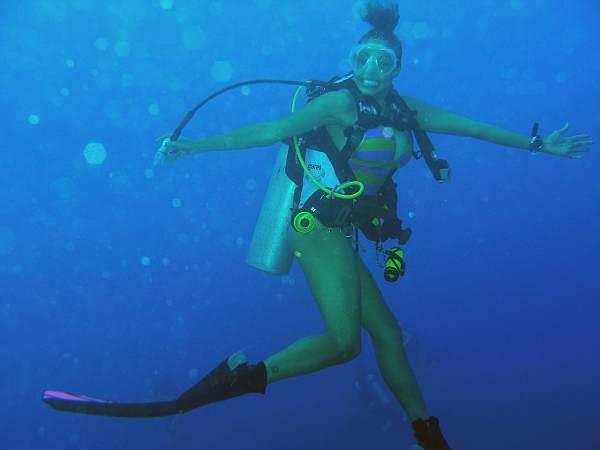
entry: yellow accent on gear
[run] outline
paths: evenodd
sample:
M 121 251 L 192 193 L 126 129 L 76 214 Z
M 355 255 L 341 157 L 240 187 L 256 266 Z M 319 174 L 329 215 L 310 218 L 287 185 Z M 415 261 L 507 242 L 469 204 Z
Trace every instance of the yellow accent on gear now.
M 297 214 L 293 219 L 293 225 L 295 230 L 300 233 L 309 233 L 314 229 L 316 220 L 313 214 L 307 211 L 304 211 Z

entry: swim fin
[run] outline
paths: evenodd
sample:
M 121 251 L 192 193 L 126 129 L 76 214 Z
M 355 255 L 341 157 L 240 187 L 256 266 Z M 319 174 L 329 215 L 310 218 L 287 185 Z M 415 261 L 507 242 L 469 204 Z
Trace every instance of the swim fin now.
M 42 400 L 55 409 L 60 411 L 103 416 L 135 418 L 142 418 L 159 417 L 185 413 L 208 404 L 251 393 L 265 393 L 267 382 L 266 366 L 261 362 L 255 365 L 248 364 L 247 358 L 241 353 L 235 353 L 225 360 L 206 376 L 175 400 L 159 402 L 137 403 L 122 403 L 54 390 L 44 390 Z

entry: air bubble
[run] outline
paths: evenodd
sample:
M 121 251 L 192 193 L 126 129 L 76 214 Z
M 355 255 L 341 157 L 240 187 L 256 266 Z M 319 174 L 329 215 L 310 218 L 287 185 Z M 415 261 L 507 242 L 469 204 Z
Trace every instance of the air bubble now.
M 216 61 L 213 65 L 211 71 L 212 76 L 215 81 L 220 82 L 226 82 L 231 80 L 233 72 L 233 68 L 231 62 L 227 61 Z
M 95 41 L 95 48 L 99 51 L 104 51 L 108 48 L 109 44 L 107 39 L 100 37 L 98 37 Z
M 103 164 L 107 156 L 107 152 L 104 146 L 101 143 L 91 142 L 86 145 L 86 146 L 83 152 L 83 155 L 89 165 L 99 165 Z

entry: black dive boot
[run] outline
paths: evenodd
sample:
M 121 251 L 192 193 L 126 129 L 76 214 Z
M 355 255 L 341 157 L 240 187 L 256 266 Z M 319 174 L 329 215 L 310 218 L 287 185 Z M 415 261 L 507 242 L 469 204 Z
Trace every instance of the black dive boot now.
M 230 398 L 250 393 L 265 393 L 267 382 L 266 366 L 261 362 L 255 365 L 248 364 L 247 358 L 241 353 L 235 353 L 228 358 L 190 389 L 174 400 L 166 401 L 139 403 L 125 403 L 117 402 L 55 390 L 47 390 L 43 392 L 42 400 L 53 408 L 61 411 L 104 416 L 134 418 L 160 417 L 184 413 L 211 403 L 222 401 Z
M 418 443 L 425 450 L 451 450 L 440 429 L 439 423 L 439 419 L 435 417 L 430 417 L 426 420 L 418 419 L 412 423 L 413 430 Z

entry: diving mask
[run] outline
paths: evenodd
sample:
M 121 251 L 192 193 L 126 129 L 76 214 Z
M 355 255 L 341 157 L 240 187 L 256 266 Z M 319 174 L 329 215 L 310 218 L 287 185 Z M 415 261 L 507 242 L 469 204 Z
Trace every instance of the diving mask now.
M 366 43 L 355 46 L 350 53 L 350 62 L 355 73 L 364 73 L 367 69 L 374 68 L 382 77 L 389 76 L 397 67 L 398 59 L 394 51 L 382 45 L 371 43 Z

